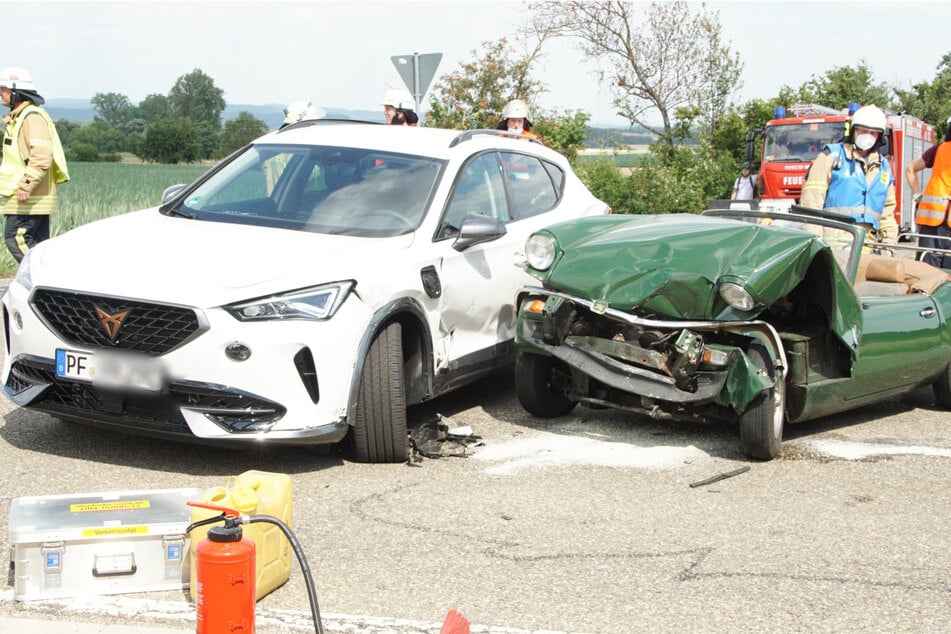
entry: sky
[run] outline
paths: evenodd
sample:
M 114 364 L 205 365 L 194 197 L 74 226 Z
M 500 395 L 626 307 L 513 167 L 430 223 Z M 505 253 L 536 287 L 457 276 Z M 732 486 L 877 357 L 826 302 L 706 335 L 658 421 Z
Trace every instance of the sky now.
M 229 104 L 265 104 L 309 100 L 320 106 L 356 110 L 378 110 L 386 87 L 404 87 L 390 57 L 397 55 L 443 53 L 435 78 L 458 69 L 460 63 L 482 55 L 482 43 L 512 36 L 530 17 L 523 2 L 512 0 L 375 1 L 353 0 L 246 1 L 238 0 L 116 0 L 111 2 L 22 0 L 3 2 L 3 22 L 7 35 L 0 50 L 0 65 L 27 68 L 43 97 L 87 99 L 98 93 L 114 92 L 126 95 L 134 103 L 153 93 L 167 94 L 177 78 L 198 68 L 213 79 Z M 941 35 L 943 26 L 951 23 L 951 1 L 762 1 L 708 0 L 705 10 L 718 12 L 724 38 L 745 64 L 735 102 L 776 96 L 783 85 L 795 87 L 836 67 L 855 66 L 862 59 L 871 67 L 876 81 L 906 89 L 919 82 L 933 80 L 940 59 L 951 47 Z M 535 75 L 549 87 L 537 103 L 547 110 L 579 109 L 590 112 L 593 125 L 626 125 L 613 111 L 610 92 L 597 84 L 597 60 L 586 60 L 567 39 L 548 43 Z M 689 2 L 694 11 L 702 8 L 700 2 Z

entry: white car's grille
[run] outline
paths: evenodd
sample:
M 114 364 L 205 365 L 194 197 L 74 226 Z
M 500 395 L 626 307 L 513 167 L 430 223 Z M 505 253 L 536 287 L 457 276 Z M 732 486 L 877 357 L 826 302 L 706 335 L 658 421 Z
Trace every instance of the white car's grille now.
M 172 350 L 202 330 L 195 310 L 184 307 L 40 288 L 35 291 L 31 301 L 41 318 L 62 340 L 78 346 L 135 351 L 157 356 Z

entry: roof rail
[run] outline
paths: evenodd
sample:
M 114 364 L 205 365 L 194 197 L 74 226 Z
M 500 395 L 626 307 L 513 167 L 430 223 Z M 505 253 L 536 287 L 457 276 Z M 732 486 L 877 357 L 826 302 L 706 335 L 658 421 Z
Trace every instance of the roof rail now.
M 382 125 L 378 122 L 354 119 L 340 118 L 319 118 L 315 119 L 305 119 L 285 126 L 276 131 L 279 133 L 286 130 L 304 127 L 309 127 L 317 125 L 345 124 Z
M 506 130 L 486 129 L 471 129 L 463 132 L 456 136 L 450 143 L 449 147 L 451 148 L 461 143 L 469 140 L 476 136 L 486 135 L 491 136 L 497 136 L 515 139 L 531 141 L 543 146 L 545 145 L 537 137 L 524 135 L 514 134 Z
M 822 116 L 821 115 L 833 116 L 849 114 L 847 110 L 839 110 L 818 104 L 810 103 L 798 103 L 790 106 L 788 110 L 794 117 Z

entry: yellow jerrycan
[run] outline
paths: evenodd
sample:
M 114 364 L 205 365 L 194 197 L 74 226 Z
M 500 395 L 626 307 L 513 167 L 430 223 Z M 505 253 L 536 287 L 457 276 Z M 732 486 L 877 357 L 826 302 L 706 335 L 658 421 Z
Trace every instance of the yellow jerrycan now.
M 292 527 L 292 485 L 289 475 L 251 470 L 229 478 L 225 487 L 213 487 L 204 491 L 199 498 L 199 502 L 232 508 L 244 515 L 271 515 Z M 269 523 L 258 522 L 242 525 L 243 535 L 256 544 L 256 601 L 287 581 L 291 570 L 291 548 L 288 540 L 279 527 Z M 189 550 L 190 570 L 190 594 L 193 602 L 197 595 L 195 548 L 207 535 L 208 530 L 212 525 L 196 527 L 190 534 L 191 546 Z M 215 511 L 192 507 L 191 523 L 218 515 Z

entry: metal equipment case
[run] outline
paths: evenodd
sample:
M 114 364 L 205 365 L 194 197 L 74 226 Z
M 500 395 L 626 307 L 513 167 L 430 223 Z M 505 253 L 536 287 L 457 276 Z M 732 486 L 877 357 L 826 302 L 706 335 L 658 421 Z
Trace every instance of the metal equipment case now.
M 189 541 L 185 531 L 190 521 L 190 509 L 185 502 L 199 498 L 201 489 L 176 489 L 108 492 L 68 495 L 18 497 L 12 500 L 8 525 L 14 571 L 14 599 L 27 600 L 179 589 L 188 587 L 189 577 L 188 553 Z

